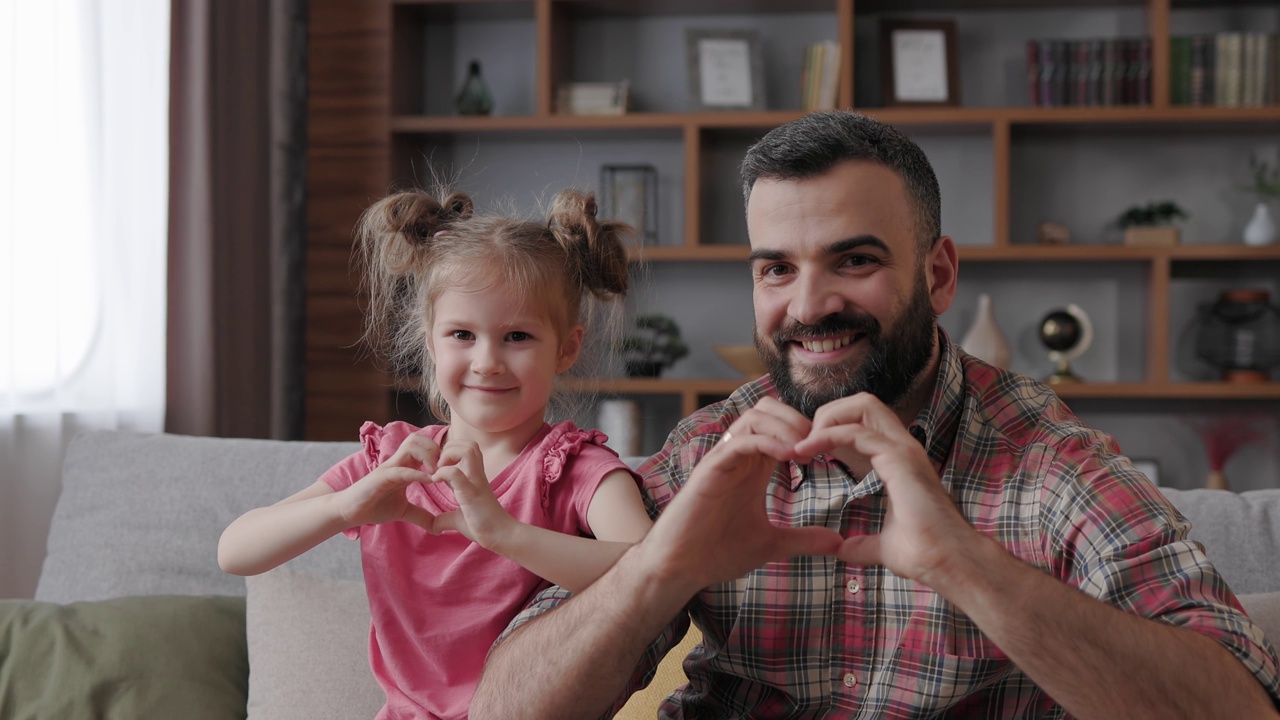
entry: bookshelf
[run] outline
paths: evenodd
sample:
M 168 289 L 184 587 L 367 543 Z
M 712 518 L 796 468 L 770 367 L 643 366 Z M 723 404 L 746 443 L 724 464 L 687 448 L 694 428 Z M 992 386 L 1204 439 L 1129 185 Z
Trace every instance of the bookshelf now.
M 310 241 L 308 303 L 307 435 L 317 439 L 349 439 L 362 420 L 392 418 L 405 397 L 357 351 L 359 312 L 349 271 L 350 229 L 362 209 L 393 186 L 424 181 L 427 166 L 458 169 L 461 186 L 479 196 L 510 196 L 524 201 L 563 185 L 595 186 L 600 163 L 644 160 L 659 167 L 662 243 L 641 250 L 652 288 L 633 302 L 675 316 L 700 345 L 664 379 L 603 378 L 600 390 L 640 399 L 669 416 L 653 425 L 670 427 L 678 416 L 732 391 L 743 380 L 714 356 L 711 345 L 750 341 L 750 292 L 744 264 L 747 248 L 734 164 L 758 135 L 801 114 L 800 74 L 806 46 L 834 40 L 841 56 L 837 106 L 857 108 L 904 129 L 930 153 L 942 184 L 944 229 L 961 244 L 961 293 L 941 322 L 956 339 L 964 333 L 980 290 L 997 297 L 997 319 L 1016 344 L 1014 369 L 1038 376 L 1049 366 L 1026 330 L 1049 307 L 1085 299 L 1105 338 L 1077 366 L 1090 382 L 1059 391 L 1077 411 L 1139 408 L 1164 421 L 1203 407 L 1280 410 L 1280 383 L 1240 387 L 1212 381 L 1187 363 L 1180 340 L 1198 304 L 1229 285 L 1259 285 L 1280 297 L 1280 246 L 1245 248 L 1238 239 L 1245 201 L 1231 192 L 1251 148 L 1280 143 L 1280 106 L 1234 107 L 1175 105 L 1171 99 L 1171 44 L 1178 35 L 1259 28 L 1280 33 L 1280 10 L 1261 2 L 1233 2 L 1222 8 L 1177 0 L 1068 3 L 1033 0 L 866 2 L 847 0 L 628 3 L 617 0 L 315 0 L 311 9 Z M 1038 37 L 1099 37 L 1150 37 L 1150 104 L 1103 107 L 1031 107 L 1025 80 L 1026 43 Z M 880 105 L 877 26 L 882 19 L 906 17 L 954 19 L 960 36 L 961 106 L 952 108 L 885 108 Z M 764 111 L 689 112 L 682 30 L 693 25 L 757 29 L 765 40 L 769 104 Z M 1122 207 L 1167 193 L 1191 208 L 1196 226 L 1180 247 L 1123 247 L 1103 227 Z M 620 116 L 565 116 L 554 113 L 555 88 L 560 81 L 600 82 L 630 79 L 634 112 Z M 478 58 L 498 104 L 492 117 L 456 117 L 450 105 L 468 60 Z M 1034 242 L 1034 226 L 1042 220 L 1063 220 L 1073 228 L 1071 245 L 1042 247 Z M 662 439 L 646 437 L 646 452 Z

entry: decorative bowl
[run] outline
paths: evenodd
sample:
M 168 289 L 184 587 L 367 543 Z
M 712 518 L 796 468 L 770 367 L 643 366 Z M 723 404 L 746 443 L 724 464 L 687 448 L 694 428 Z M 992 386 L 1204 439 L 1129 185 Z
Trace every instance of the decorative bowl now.
M 735 369 L 748 377 L 755 378 L 765 374 L 766 369 L 754 346 L 749 344 L 741 345 L 719 345 L 714 347 L 715 352 L 719 355 L 722 360 Z

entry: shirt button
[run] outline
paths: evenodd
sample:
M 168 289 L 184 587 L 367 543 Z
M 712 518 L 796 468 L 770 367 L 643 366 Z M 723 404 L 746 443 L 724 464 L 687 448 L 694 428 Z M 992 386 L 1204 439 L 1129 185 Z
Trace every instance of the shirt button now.
M 850 579 L 847 584 L 848 593 L 855 594 L 860 591 L 860 585 L 857 579 Z
M 855 676 L 851 673 L 846 673 L 843 678 L 843 682 L 846 687 L 853 687 L 857 684 L 857 680 Z
M 824 453 L 820 453 L 815 456 L 815 460 L 819 461 L 820 462 L 825 462 L 826 460 L 826 456 Z

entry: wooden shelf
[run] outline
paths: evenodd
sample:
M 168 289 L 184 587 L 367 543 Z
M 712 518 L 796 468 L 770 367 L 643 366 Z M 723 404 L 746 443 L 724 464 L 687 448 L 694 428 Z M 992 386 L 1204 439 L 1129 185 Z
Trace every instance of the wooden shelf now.
M 1226 400 L 1255 399 L 1280 399 L 1280 382 L 1254 384 L 1210 382 L 1120 383 L 1084 383 L 1053 385 L 1054 392 L 1065 398 L 1168 399 L 1203 399 Z M 668 395 L 691 393 L 706 395 L 728 395 L 747 382 L 749 378 L 729 379 L 602 378 L 575 382 L 571 387 L 580 390 L 605 394 Z
M 1190 382 L 1182 383 L 1170 382 L 1166 383 L 1083 383 L 1052 386 L 1056 393 L 1063 398 L 1163 399 L 1244 400 L 1254 399 L 1263 400 L 1280 399 L 1280 382 L 1253 384 L 1236 383 Z
M 1145 262 L 1157 260 L 1182 261 L 1280 261 L 1280 245 L 1252 247 L 1241 244 L 1187 245 L 1168 247 L 1151 247 L 1112 245 L 1074 245 L 1048 246 L 1023 244 L 1004 246 L 960 246 L 959 253 L 961 262 Z M 720 245 L 650 246 L 631 251 L 631 259 L 648 262 L 704 262 L 747 261 L 750 249 L 746 244 Z
M 942 108 L 936 109 L 856 108 L 867 114 L 893 125 L 979 128 L 1000 124 L 1035 126 L 1065 125 L 1075 127 L 1097 125 L 1140 125 L 1147 129 L 1163 125 L 1172 128 L 1213 124 L 1234 126 L 1280 122 L 1280 106 L 1242 107 L 1126 107 L 1010 108 Z M 565 115 L 554 114 L 487 117 L 396 115 L 391 118 L 391 131 L 397 133 L 445 133 L 580 130 L 694 129 L 703 130 L 768 129 L 800 117 L 803 113 L 798 110 L 774 110 L 755 112 L 633 113 L 613 116 Z
M 1094 244 L 1033 245 L 1018 205 L 1025 171 L 1038 157 L 1019 153 L 1063 140 L 1084 145 L 1098 138 L 1120 145 L 1130 136 L 1165 135 L 1169 144 L 1211 132 L 1227 139 L 1246 134 L 1268 142 L 1280 125 L 1280 105 L 1244 108 L 1170 106 L 1170 15 L 1184 7 L 1266 5 L 1267 0 L 1017 0 L 659 0 L 370 0 L 358 3 L 322 2 L 311 8 L 309 202 L 307 436 L 316 439 L 346 439 L 360 421 L 386 416 L 387 397 L 397 385 L 359 356 L 360 312 L 352 292 L 349 251 L 353 224 L 368 203 L 397 182 L 416 176 L 396 164 L 431 155 L 438 145 L 449 156 L 451 139 L 467 136 L 463 145 L 498 141 L 535 144 L 598 138 L 610 143 L 640 139 L 681 147 L 682 163 L 671 162 L 681 182 L 682 226 L 669 234 L 684 244 L 643 247 L 631 257 L 651 263 L 745 263 L 750 252 L 737 225 L 726 231 L 719 218 L 736 199 L 736 188 L 715 186 L 730 158 L 765 131 L 802 116 L 800 109 L 711 112 L 634 112 L 619 116 L 570 116 L 554 114 L 555 86 L 586 72 L 574 63 L 575 25 L 578 19 L 601 17 L 823 13 L 831 18 L 844 69 L 855 70 L 855 30 L 877 12 L 967 12 L 974 9 L 1027 10 L 1131 7 L 1145 11 L 1145 31 L 1152 39 L 1151 106 L 1041 108 L 1005 106 L 941 108 L 862 107 L 858 110 L 916 134 L 989 154 L 991 232 L 959 240 L 989 240 L 989 245 L 960 247 L 961 263 L 1014 264 L 985 270 L 1002 278 L 1022 272 L 1016 263 L 1063 265 L 1071 278 L 1090 274 L 1097 263 L 1111 263 L 1140 282 L 1143 366 L 1125 372 L 1146 382 L 1088 383 L 1054 388 L 1063 398 L 1171 401 L 1280 402 L 1280 384 L 1171 383 L 1175 317 L 1186 309 L 1170 300 L 1178 285 L 1210 284 L 1219 279 L 1270 277 L 1280 258 L 1280 246 L 1190 245 L 1157 248 Z M 533 51 L 506 80 L 520 83 L 519 116 L 461 117 L 447 115 L 456 78 L 448 42 L 435 44 L 427 30 L 445 35 L 488 31 L 492 19 L 514 20 Z M 730 394 L 744 379 L 609 379 L 579 383 L 580 388 L 603 393 L 678 396 L 684 415 L 696 410 L 702 399 Z M 859 72 L 844 72 L 838 93 L 841 108 L 876 94 L 862 91 Z M 648 91 L 679 92 L 674 79 Z M 1017 102 L 1014 95 L 987 95 L 988 102 Z M 1099 35 L 1113 30 L 1098 23 Z

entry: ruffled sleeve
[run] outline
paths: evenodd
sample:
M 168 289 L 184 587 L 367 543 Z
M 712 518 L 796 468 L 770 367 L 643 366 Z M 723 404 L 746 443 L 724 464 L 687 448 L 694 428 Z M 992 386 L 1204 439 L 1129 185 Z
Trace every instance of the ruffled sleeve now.
M 551 512 L 551 487 L 563 477 L 571 459 L 580 453 L 585 446 L 596 446 L 610 451 L 604 443 L 608 439 L 605 434 L 597 430 L 586 430 L 578 428 L 571 423 L 565 423 L 556 427 L 544 441 L 546 452 L 543 458 L 540 488 L 540 499 L 543 511 Z

